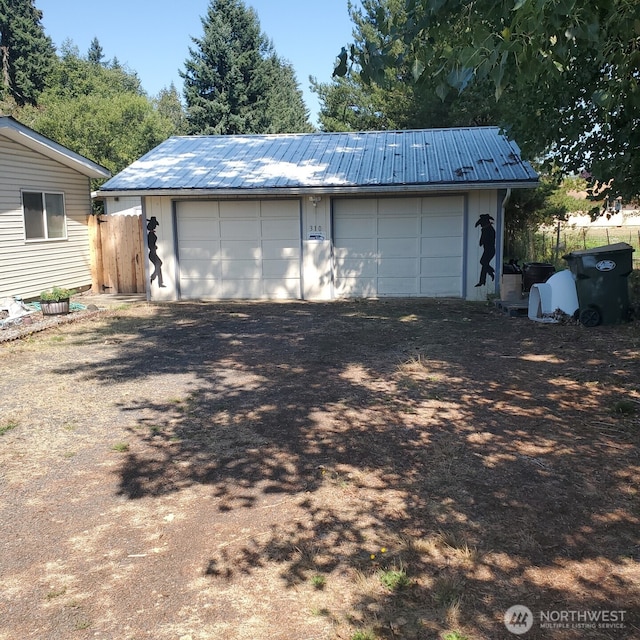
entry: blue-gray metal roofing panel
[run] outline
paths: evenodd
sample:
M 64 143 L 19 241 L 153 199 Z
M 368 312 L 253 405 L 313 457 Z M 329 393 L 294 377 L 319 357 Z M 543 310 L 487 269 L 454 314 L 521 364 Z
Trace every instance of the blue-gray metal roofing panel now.
M 495 127 L 344 133 L 333 133 L 171 137 L 104 184 L 100 191 L 124 191 L 205 190 L 246 191 L 272 189 L 336 189 L 352 187 L 369 187 L 392 188 L 405 186 L 426 187 L 458 185 L 462 188 L 478 184 L 535 184 L 539 177 L 529 164 L 521 159 L 519 148 Z

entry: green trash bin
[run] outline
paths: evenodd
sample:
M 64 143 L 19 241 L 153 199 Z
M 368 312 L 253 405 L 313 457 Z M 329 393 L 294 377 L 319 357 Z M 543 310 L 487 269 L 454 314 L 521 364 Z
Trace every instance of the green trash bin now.
M 617 324 L 627 321 L 630 316 L 628 277 L 633 270 L 632 247 L 626 243 L 617 243 L 591 249 L 572 252 L 562 258 L 567 261 L 575 280 L 579 306 L 579 320 L 584 326 L 592 327 L 601 324 Z

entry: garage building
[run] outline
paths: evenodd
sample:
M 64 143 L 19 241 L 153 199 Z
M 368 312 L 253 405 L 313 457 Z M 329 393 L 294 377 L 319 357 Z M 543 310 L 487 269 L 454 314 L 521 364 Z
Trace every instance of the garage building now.
M 149 298 L 156 300 L 205 299 L 300 299 L 321 300 L 358 297 L 453 297 L 479 301 L 498 289 L 499 279 L 481 275 L 483 255 L 490 258 L 489 276 L 502 262 L 503 207 L 511 189 L 538 186 L 538 175 L 521 157 L 517 145 L 494 127 L 374 132 L 171 137 L 103 185 L 99 196 L 109 199 L 140 197 L 147 236 Z M 495 255 L 487 254 L 481 243 L 480 215 L 495 233 Z

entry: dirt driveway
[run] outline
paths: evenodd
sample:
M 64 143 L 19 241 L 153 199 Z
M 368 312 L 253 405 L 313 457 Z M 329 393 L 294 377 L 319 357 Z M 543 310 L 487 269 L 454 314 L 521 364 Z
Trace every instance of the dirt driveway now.
M 544 325 L 504 315 L 489 305 L 447 301 L 134 305 L 97 315 L 0 346 L 0 639 L 210 640 L 409 639 L 483 640 L 522 637 L 529 639 L 640 638 L 640 516 L 639 497 L 640 325 L 587 329 L 574 325 Z M 512 605 L 525 605 L 510 618 L 512 634 L 503 619 Z

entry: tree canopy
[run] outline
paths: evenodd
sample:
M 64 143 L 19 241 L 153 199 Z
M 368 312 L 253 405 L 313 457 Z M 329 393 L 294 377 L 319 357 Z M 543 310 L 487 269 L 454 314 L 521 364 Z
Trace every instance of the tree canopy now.
M 203 36 L 192 40 L 195 46 L 189 49 L 190 56 L 185 62 L 185 69 L 181 74 L 184 84 L 188 130 L 194 134 L 278 133 L 310 130 L 307 112 L 291 66 L 285 63 L 275 54 L 272 44 L 261 31 L 257 15 L 253 9 L 247 8 L 242 0 L 211 0 L 206 17 L 202 18 Z
M 634 0 L 478 0 L 472 3 L 455 0 L 405 0 L 400 8 L 380 0 L 371 14 L 378 34 L 342 51 L 335 72 L 342 77 L 353 64 L 364 81 L 384 84 L 391 69 L 410 69 L 415 86 L 430 86 L 443 102 L 489 82 L 500 107 L 500 118 L 528 156 L 556 164 L 567 172 L 580 172 L 589 178 L 591 187 L 607 185 L 610 191 L 630 199 L 638 195 L 640 184 L 640 4 Z
M 506 100 L 498 105 L 493 97 L 493 90 L 489 82 L 480 82 L 463 93 L 450 92 L 441 98 L 437 92 L 437 83 L 432 81 L 415 82 L 412 67 L 409 63 L 410 44 L 398 39 L 390 45 L 383 16 L 406 16 L 405 0 L 363 0 L 361 8 L 350 7 L 350 13 L 354 26 L 351 50 L 352 59 L 367 58 L 369 50 L 382 50 L 389 46 L 395 63 L 380 69 L 376 77 L 358 65 L 348 68 L 344 54 L 342 76 L 334 77 L 331 83 L 312 83 L 321 100 L 320 123 L 323 130 L 432 128 L 437 127 L 494 125 L 500 123 L 500 113 L 506 106 Z
M 80 56 L 73 45 L 68 42 L 63 45 L 61 57 L 57 58 L 48 80 L 49 86 L 40 94 L 37 106 L 26 105 L 14 113 L 18 119 L 41 133 L 104 166 L 114 173 L 119 171 L 174 133 L 175 118 L 160 112 L 142 90 L 137 74 L 120 67 L 103 66 Z
M 18 105 L 35 104 L 40 93 L 44 88 L 55 57 L 55 49 L 51 40 L 44 32 L 41 22 L 42 14 L 35 6 L 34 0 L 0 0 L 0 98 L 11 97 Z

